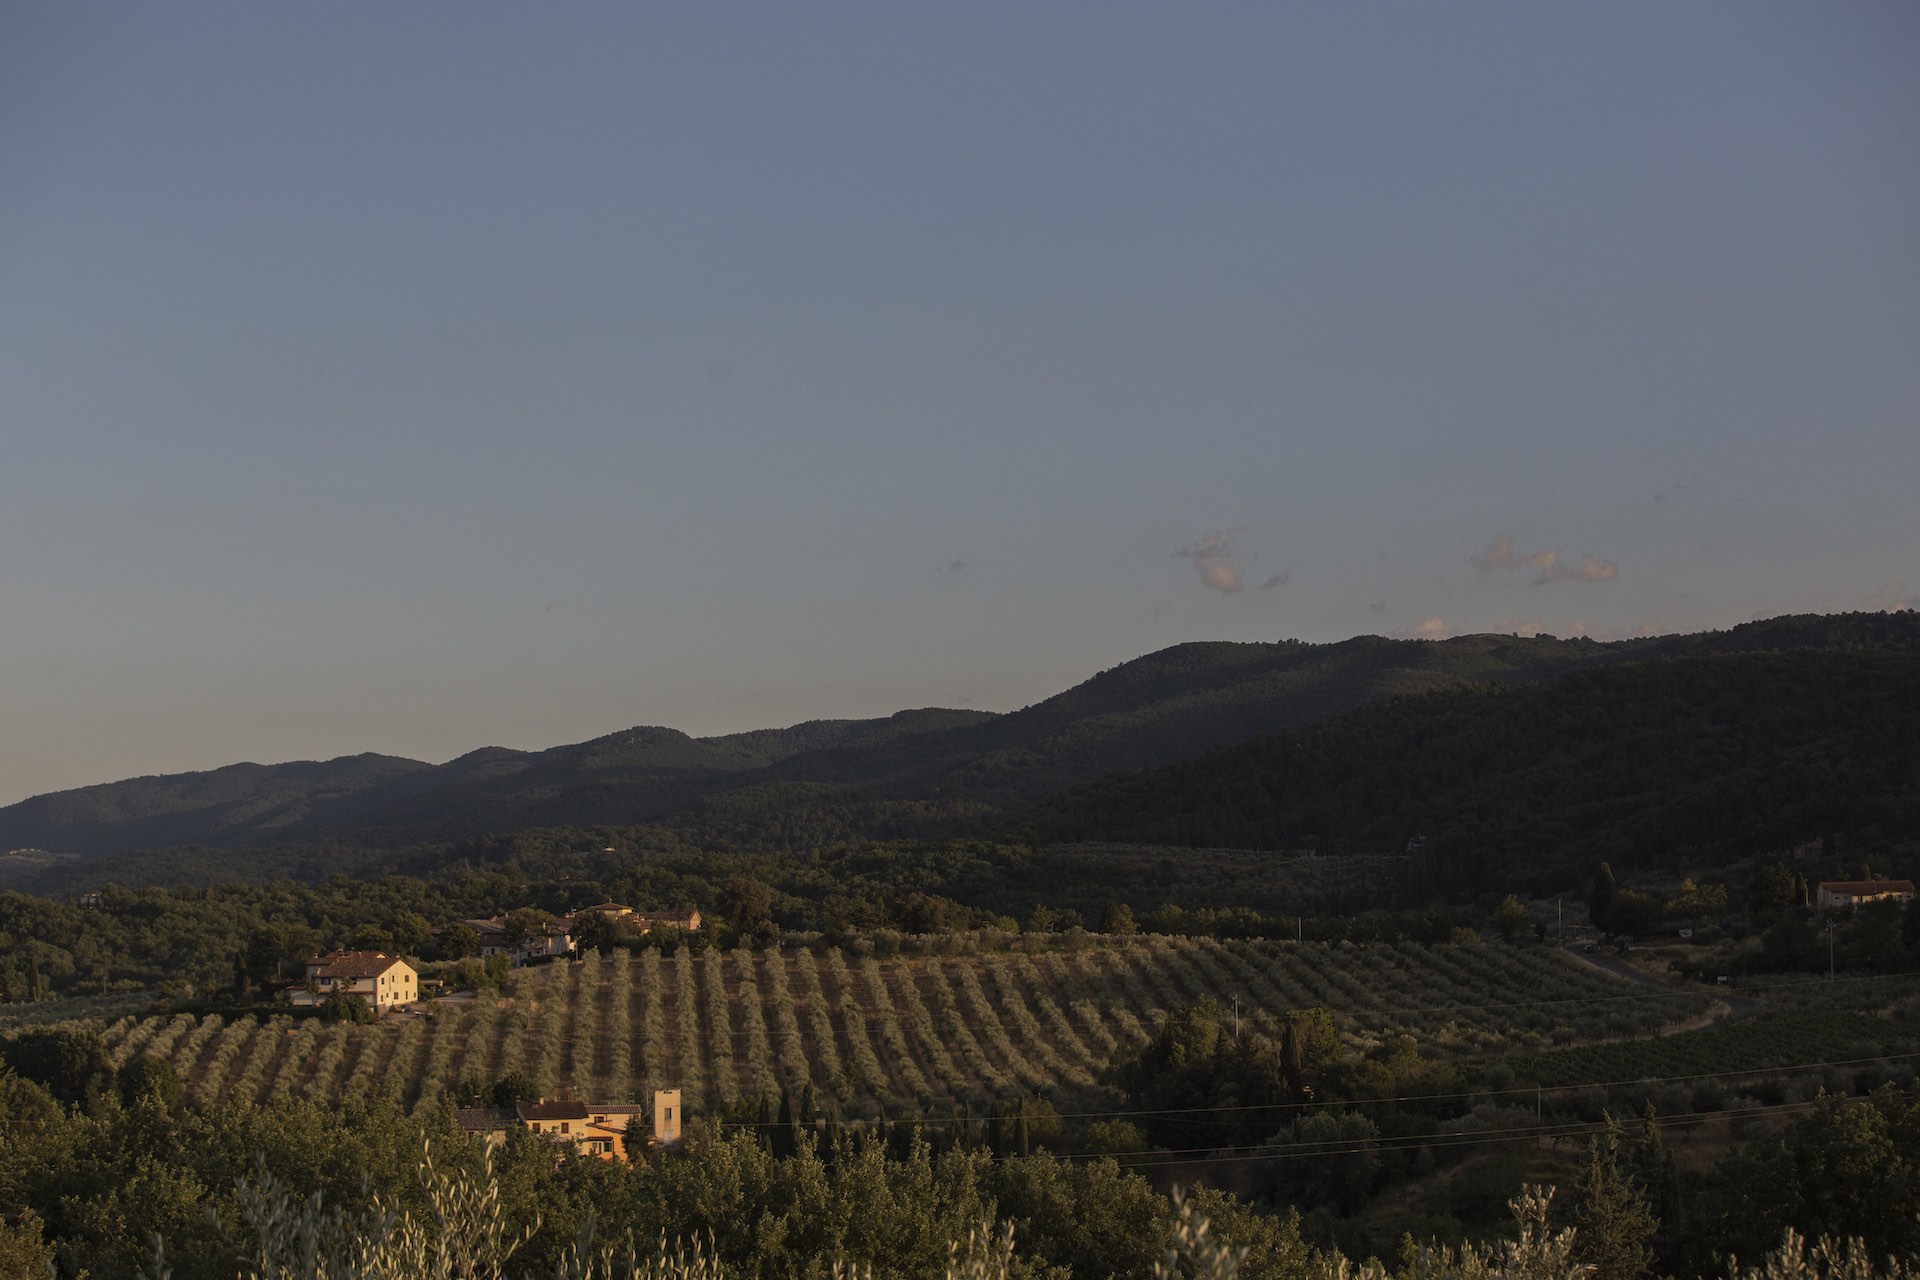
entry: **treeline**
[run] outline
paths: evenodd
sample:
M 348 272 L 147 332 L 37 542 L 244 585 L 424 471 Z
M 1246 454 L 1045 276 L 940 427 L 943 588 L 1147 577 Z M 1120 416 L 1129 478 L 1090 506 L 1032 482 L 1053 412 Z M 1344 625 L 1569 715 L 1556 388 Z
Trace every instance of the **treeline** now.
M 242 998 L 294 973 L 307 956 L 330 949 L 384 950 L 432 960 L 471 956 L 475 939 L 453 922 L 528 909 L 551 915 L 610 900 L 644 910 L 698 908 L 706 918 L 694 946 L 765 945 L 787 932 L 828 938 L 989 930 L 1004 934 L 1147 931 L 1189 936 L 1444 941 L 1460 923 L 1445 911 L 1305 913 L 1214 906 L 1226 892 L 1253 901 L 1284 900 L 1287 891 L 1247 880 L 1257 863 L 1228 867 L 1241 878 L 1227 881 L 1219 867 L 1156 854 L 1145 869 L 1130 856 L 1075 854 L 989 841 L 855 843 L 784 853 L 731 854 L 686 846 L 651 828 L 560 827 L 418 850 L 402 865 L 359 879 L 336 873 L 315 883 L 294 880 L 134 888 L 99 886 L 97 898 L 0 893 L 0 1003 L 147 990 L 197 998 L 228 990 Z M 594 936 L 590 944 L 661 945 L 662 939 Z M 1133 909 L 1129 894 L 1152 894 Z
M 1598 861 L 1624 868 L 1720 865 L 1829 835 L 1842 855 L 1887 839 L 1912 841 L 1920 826 L 1920 654 L 1899 645 L 1883 649 L 1725 654 L 1588 670 L 1525 689 L 1475 689 L 1392 700 L 1315 727 L 1212 753 L 1199 760 L 1083 788 L 1035 812 L 1027 829 L 1036 840 L 1120 839 L 1195 845 L 1389 852 L 1412 846 L 1409 894 L 1469 895 L 1493 887 L 1541 895 L 1582 886 Z

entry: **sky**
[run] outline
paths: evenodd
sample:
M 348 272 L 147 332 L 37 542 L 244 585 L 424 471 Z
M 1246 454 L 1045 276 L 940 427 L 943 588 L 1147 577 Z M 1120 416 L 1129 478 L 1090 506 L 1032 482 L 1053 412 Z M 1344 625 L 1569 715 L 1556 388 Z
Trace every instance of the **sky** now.
M 1909 607 L 1920 592 L 1920 7 L 1904 3 L 667 5 L 15 3 L 0 11 L 0 801 L 129 776 L 373 751 L 439 761 L 487 744 L 533 749 L 653 723 L 700 735 L 933 705 L 1014 710 L 1133 657 L 1184 641 L 1515 632 L 1607 637 L 1724 627 L 1776 613 Z

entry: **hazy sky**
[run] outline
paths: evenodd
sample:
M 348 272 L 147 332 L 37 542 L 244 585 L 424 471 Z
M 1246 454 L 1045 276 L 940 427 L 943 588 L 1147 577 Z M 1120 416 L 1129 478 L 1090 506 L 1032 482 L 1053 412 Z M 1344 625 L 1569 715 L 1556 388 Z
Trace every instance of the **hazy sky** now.
M 1920 7 L 1912 4 L 721 5 L 15 3 L 0 25 L 0 800 L 136 774 L 374 750 L 439 761 L 484 743 L 534 748 L 652 722 L 705 734 L 923 705 L 1014 709 L 1136 655 L 1185 640 L 1715 628 L 1778 612 L 1890 607 L 1920 592 Z

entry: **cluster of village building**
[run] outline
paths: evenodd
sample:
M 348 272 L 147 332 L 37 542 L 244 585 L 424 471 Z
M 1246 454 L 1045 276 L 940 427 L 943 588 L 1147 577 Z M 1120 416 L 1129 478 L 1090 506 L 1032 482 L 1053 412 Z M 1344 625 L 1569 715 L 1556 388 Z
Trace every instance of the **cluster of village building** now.
M 470 919 L 460 922 L 479 936 L 479 953 L 483 958 L 506 953 L 516 964 L 573 954 L 577 949 L 575 926 L 592 916 L 618 923 L 644 936 L 659 928 L 674 928 L 686 933 L 699 931 L 702 916 L 696 908 L 674 911 L 637 911 L 621 904 L 606 902 L 569 912 L 534 930 L 514 930 L 512 915 Z
M 613 1160 L 626 1160 L 631 1145 L 665 1146 L 679 1141 L 683 1111 L 679 1089 L 654 1090 L 650 1104 L 606 1103 L 542 1099 L 519 1100 L 513 1108 L 462 1108 L 456 1115 L 463 1129 L 492 1146 L 504 1143 L 509 1131 L 518 1127 L 570 1145 L 578 1153 Z M 339 995 L 360 996 L 376 1016 L 411 1007 L 422 998 L 422 983 L 416 970 L 403 958 L 378 951 L 335 951 L 307 960 L 304 985 L 289 993 L 294 1004 L 315 1005 Z M 573 933 L 575 924 L 588 913 L 625 922 L 641 935 L 666 925 L 691 933 L 701 928 L 699 911 L 640 912 L 616 903 L 602 903 L 557 917 L 551 925 L 511 937 L 507 916 L 462 921 L 480 935 L 481 956 L 506 955 L 516 964 L 573 954 L 577 948 Z
M 589 915 L 620 921 L 642 936 L 664 926 L 694 933 L 702 924 L 698 909 L 645 913 L 610 901 L 567 913 L 534 930 L 511 930 L 509 915 L 461 921 L 479 935 L 481 958 L 505 954 L 515 964 L 573 955 L 577 950 L 575 925 Z M 334 951 L 307 960 L 304 984 L 288 993 L 295 1005 L 316 1005 L 338 995 L 359 995 L 376 1016 L 413 1005 L 421 999 L 424 990 L 416 970 L 399 956 L 377 951 Z
M 578 1153 L 616 1161 L 628 1159 L 631 1151 L 674 1144 L 680 1140 L 683 1114 L 680 1089 L 653 1090 L 651 1104 L 620 1104 L 542 1099 L 520 1100 L 511 1108 L 465 1108 L 456 1112 L 457 1121 L 466 1132 L 490 1146 L 504 1145 L 509 1131 L 519 1128 L 571 1146 Z

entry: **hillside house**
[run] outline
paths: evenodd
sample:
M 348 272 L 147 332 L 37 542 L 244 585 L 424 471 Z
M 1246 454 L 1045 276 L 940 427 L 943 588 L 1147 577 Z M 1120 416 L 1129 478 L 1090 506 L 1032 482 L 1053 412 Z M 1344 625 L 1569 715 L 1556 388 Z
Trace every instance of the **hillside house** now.
M 621 904 L 606 902 L 581 908 L 565 917 L 569 923 L 581 916 L 593 914 L 627 922 L 644 935 L 659 926 L 670 926 L 689 933 L 698 931 L 701 925 L 701 913 L 696 909 L 665 911 L 638 911 Z
M 1916 895 L 1914 881 L 1877 879 L 1857 881 L 1825 881 L 1818 884 L 1816 905 L 1818 909 L 1857 910 L 1863 906 L 1878 902 L 1910 902 Z
M 638 911 L 631 913 L 631 920 L 637 924 L 642 934 L 649 933 L 654 927 L 669 926 L 690 934 L 701 928 L 701 914 L 696 908 L 677 911 L 642 912 Z
M 456 1118 L 465 1131 L 492 1146 L 504 1145 L 509 1130 L 518 1127 L 570 1145 L 579 1154 L 624 1161 L 628 1158 L 628 1139 L 644 1134 L 646 1147 L 670 1146 L 680 1140 L 682 1119 L 681 1090 L 655 1090 L 651 1104 L 589 1103 L 571 1100 L 523 1100 L 508 1109 L 480 1108 L 458 1110 Z
M 481 919 L 469 919 L 461 922 L 479 934 L 479 954 L 483 959 L 498 954 L 506 954 L 515 965 L 571 954 L 576 949 L 571 934 L 571 918 L 562 918 L 551 928 L 541 932 L 527 934 L 515 942 L 508 937 L 507 915 Z
M 420 999 L 417 972 L 401 958 L 381 952 L 331 952 L 306 961 L 306 989 L 293 992 L 291 998 L 295 1004 L 317 1004 L 336 994 L 353 994 L 361 996 L 376 1015 L 414 1004 Z

